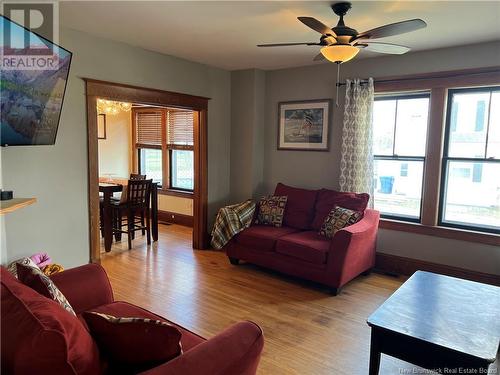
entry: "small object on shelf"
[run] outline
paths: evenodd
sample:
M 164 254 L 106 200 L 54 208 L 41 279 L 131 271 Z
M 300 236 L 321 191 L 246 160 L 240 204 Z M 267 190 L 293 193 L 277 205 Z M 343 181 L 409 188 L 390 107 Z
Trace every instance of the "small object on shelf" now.
M 0 200 L 4 201 L 5 200 L 9 200 L 13 199 L 13 191 L 8 191 L 0 190 Z
M 3 215 L 17 210 L 32 204 L 36 202 L 36 198 L 13 198 L 13 199 L 5 201 L 0 201 L 0 215 Z

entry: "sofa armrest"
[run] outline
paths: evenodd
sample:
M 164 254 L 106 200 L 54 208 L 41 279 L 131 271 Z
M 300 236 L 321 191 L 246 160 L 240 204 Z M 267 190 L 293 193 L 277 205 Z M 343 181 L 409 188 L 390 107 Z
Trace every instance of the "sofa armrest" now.
M 176 375 L 180 374 L 187 375 L 205 374 L 206 375 L 231 375 L 235 374 L 246 375 L 254 375 L 256 372 L 264 342 L 262 331 L 259 326 L 254 323 L 248 322 L 240 322 L 228 328 L 214 337 L 198 345 L 176 358 L 166 363 L 140 374 L 145 375 Z
M 69 269 L 62 272 L 51 275 L 52 280 L 65 296 L 77 314 L 96 307 L 113 302 L 113 292 L 107 275 L 103 267 L 98 264 L 87 264 L 79 267 Z
M 375 263 L 376 240 L 380 215 L 378 211 L 366 208 L 363 218 L 357 223 L 338 231 L 334 236 L 331 243 L 329 254 L 328 267 L 333 275 L 338 279 L 335 282 L 339 287 L 361 273 L 373 267 Z

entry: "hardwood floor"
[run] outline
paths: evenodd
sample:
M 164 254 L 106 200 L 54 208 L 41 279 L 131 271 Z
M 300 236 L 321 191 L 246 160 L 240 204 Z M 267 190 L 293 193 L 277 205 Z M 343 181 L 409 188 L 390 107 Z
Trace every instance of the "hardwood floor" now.
M 160 225 L 159 241 L 148 247 L 145 240 L 139 234 L 133 242 L 134 248 L 128 252 L 125 235 L 121 243 L 113 243 L 112 252 L 102 255 L 102 264 L 107 271 L 114 289 L 116 299 L 129 301 L 155 312 L 207 338 L 211 337 L 230 325 L 241 320 L 253 320 L 262 327 L 265 335 L 265 345 L 258 374 L 327 374 L 364 375 L 368 373 L 370 330 L 366 323 L 367 318 L 404 280 L 379 274 L 359 277 L 347 285 L 337 297 L 330 296 L 326 288 L 247 264 L 232 266 L 223 252 L 191 249 L 191 228 L 174 225 Z M 411 374 L 415 367 L 383 355 L 380 374 Z

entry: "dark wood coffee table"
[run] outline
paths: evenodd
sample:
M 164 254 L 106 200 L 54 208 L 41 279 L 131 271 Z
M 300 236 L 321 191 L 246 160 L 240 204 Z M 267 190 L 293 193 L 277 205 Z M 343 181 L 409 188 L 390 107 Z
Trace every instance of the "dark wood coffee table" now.
M 381 354 L 386 354 L 427 369 L 440 369 L 442 373 L 487 374 L 488 368 L 495 360 L 498 352 L 500 336 L 500 287 L 498 287 L 422 271 L 417 271 L 367 319 L 367 323 L 371 328 L 370 375 L 378 374 Z M 450 368 L 458 372 L 449 372 Z

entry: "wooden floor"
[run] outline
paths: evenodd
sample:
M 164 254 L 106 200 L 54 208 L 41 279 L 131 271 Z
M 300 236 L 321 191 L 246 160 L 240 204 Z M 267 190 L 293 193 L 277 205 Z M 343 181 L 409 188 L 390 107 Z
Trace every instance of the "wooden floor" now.
M 403 280 L 379 274 L 359 277 L 347 285 L 338 297 L 329 296 L 327 289 L 315 284 L 302 281 L 251 265 L 231 266 L 223 252 L 202 250 L 198 251 L 191 249 L 191 228 L 174 225 L 160 225 L 159 241 L 148 247 L 144 238 L 139 235 L 134 242 L 134 249 L 128 251 L 126 237 L 118 244 L 114 243 L 112 252 L 102 255 L 102 264 L 107 271 L 114 289 L 116 299 L 129 301 L 155 312 L 207 338 L 211 337 L 230 325 L 241 320 L 251 320 L 262 326 L 265 337 L 265 346 L 258 374 L 310 374 L 367 375 L 368 368 L 370 332 L 366 322 L 367 317 L 395 290 L 399 287 Z M 412 374 L 415 367 L 383 355 L 380 374 Z

